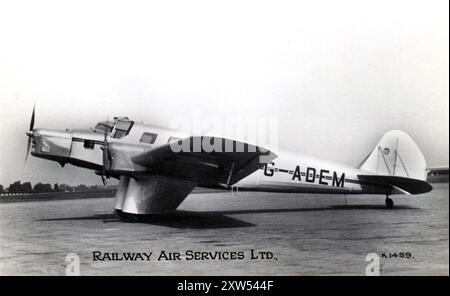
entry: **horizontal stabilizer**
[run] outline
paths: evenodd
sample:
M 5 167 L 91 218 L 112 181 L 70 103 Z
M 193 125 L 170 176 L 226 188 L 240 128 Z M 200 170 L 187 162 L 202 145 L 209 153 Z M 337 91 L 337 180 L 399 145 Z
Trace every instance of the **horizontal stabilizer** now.
M 406 191 L 403 193 L 415 194 L 419 194 L 428 192 L 432 190 L 433 188 L 428 182 L 421 180 L 410 178 L 398 176 L 378 175 L 358 175 L 358 178 L 363 181 L 376 184 L 392 186 L 394 190 L 401 191 Z

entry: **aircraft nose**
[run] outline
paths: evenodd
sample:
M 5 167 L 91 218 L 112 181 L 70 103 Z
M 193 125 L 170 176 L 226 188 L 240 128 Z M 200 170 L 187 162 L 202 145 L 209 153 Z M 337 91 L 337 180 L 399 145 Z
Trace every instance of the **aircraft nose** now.
M 34 143 L 34 151 L 30 153 L 35 156 L 55 160 L 61 163 L 65 163 L 70 154 L 71 145 L 72 141 L 72 137 L 71 132 L 65 131 L 46 129 L 35 129 L 27 133 L 28 136 L 31 133 L 32 136 L 28 139 Z

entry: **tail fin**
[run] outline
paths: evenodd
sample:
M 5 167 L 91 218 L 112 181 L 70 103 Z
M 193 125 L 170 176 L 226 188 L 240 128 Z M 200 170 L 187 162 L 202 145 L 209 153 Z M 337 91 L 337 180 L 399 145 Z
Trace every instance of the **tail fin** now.
M 426 162 L 422 153 L 417 145 L 409 135 L 402 131 L 394 130 L 384 134 L 382 138 L 370 154 L 359 167 L 361 170 L 378 175 L 396 176 L 416 179 L 421 180 L 426 180 Z

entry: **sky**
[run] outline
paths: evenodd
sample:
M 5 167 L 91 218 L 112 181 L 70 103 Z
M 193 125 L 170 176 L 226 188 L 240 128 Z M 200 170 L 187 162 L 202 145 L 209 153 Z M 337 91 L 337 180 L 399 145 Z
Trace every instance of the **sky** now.
M 403 130 L 410 134 L 422 150 L 429 166 L 447 165 L 449 152 L 449 9 L 447 0 L 311 1 L 14 1 L 0 2 L 0 138 L 0 184 L 8 185 L 16 180 L 51 183 L 86 184 L 100 184 L 100 179 L 93 172 L 68 165 L 62 169 L 57 163 L 31 157 L 24 164 L 28 129 L 32 108 L 36 104 L 36 127 L 60 129 L 93 127 L 97 122 L 113 116 L 127 116 L 134 120 L 168 126 L 174 118 L 199 114 L 221 118 L 277 118 L 279 148 L 311 155 L 355 166 L 368 154 L 384 132 L 394 129 Z

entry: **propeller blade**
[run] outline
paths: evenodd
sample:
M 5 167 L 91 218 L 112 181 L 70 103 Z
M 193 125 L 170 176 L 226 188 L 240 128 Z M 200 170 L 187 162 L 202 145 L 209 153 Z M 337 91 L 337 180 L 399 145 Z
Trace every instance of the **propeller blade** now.
M 107 156 L 107 142 L 106 144 L 107 138 L 107 134 L 106 129 L 105 127 L 104 134 L 103 151 L 103 166 L 102 170 L 104 175 L 106 170 Z
M 108 129 L 105 126 L 104 133 L 103 152 L 103 161 L 102 174 L 103 176 L 106 175 L 107 167 L 109 167 L 108 145 L 107 138 Z M 107 121 L 108 123 L 108 120 Z
M 29 131 L 32 131 L 34 127 L 35 117 L 35 106 L 34 104 L 31 118 Z
M 26 133 L 28 137 L 27 148 L 25 161 L 26 163 L 29 155 L 32 142 L 33 132 L 34 125 L 35 119 L 35 105 L 33 105 L 33 109 L 31 118 L 30 123 L 29 131 Z
M 28 156 L 30 151 L 32 139 L 30 136 L 28 139 L 27 148 L 25 162 L 27 162 Z

